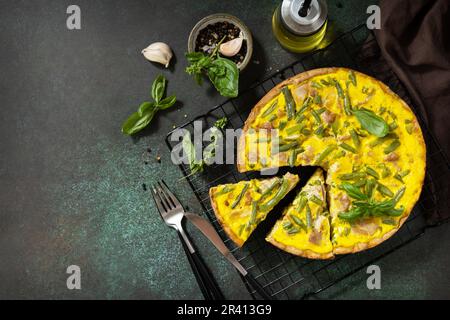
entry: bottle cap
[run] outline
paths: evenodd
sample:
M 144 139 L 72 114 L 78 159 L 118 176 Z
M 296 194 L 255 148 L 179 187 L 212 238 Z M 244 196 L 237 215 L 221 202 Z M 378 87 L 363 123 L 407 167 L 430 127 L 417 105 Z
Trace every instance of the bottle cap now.
M 281 7 L 281 19 L 284 26 L 295 35 L 304 36 L 310 35 L 318 31 L 326 21 L 328 12 L 327 5 L 325 0 L 311 0 L 313 1 L 303 0 L 283 0 Z M 305 2 L 305 7 L 310 2 L 309 9 L 303 10 L 306 15 L 301 17 L 300 11 Z

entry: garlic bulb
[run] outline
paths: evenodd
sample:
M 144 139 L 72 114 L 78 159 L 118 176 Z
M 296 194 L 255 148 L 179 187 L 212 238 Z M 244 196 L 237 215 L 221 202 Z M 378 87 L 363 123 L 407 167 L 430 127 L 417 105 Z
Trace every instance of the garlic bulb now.
M 240 50 L 242 46 L 243 40 L 242 36 L 234 39 L 220 45 L 219 52 L 223 55 L 227 57 L 232 57 L 236 55 Z
M 173 56 L 173 54 L 171 48 L 166 44 L 162 42 L 155 42 L 146 48 L 142 50 L 142 53 L 147 60 L 159 63 L 165 65 L 166 69 L 169 65 L 170 61 Z

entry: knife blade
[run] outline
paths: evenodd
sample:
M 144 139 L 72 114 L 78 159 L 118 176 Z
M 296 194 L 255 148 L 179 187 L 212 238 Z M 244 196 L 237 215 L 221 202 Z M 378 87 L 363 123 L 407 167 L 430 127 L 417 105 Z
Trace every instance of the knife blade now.
M 234 257 L 212 225 L 210 224 L 208 220 L 196 214 L 185 212 L 184 215 L 196 228 L 200 230 L 203 234 L 216 248 L 239 272 L 242 276 L 259 294 L 262 298 L 267 300 L 271 300 L 272 298 L 258 282 L 255 278 L 249 275 L 248 273 L 238 260 Z
M 205 236 L 228 261 L 233 264 L 233 265 L 244 277 L 249 273 L 245 269 L 240 263 L 231 253 L 222 240 L 219 235 L 214 228 L 209 222 L 209 221 L 202 217 L 196 214 L 190 213 L 185 213 L 185 217 L 205 235 Z

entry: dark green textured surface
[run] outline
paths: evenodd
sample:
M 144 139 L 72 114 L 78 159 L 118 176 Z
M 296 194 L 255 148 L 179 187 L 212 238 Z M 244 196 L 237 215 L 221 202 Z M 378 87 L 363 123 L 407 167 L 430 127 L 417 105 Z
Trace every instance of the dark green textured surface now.
M 8 1 L 0 0 L 0 121 L 0 290 L 0 298 L 119 298 L 170 299 L 202 297 L 175 233 L 163 224 L 142 184 L 164 178 L 181 200 L 195 212 L 195 199 L 176 166 L 172 164 L 163 139 L 172 126 L 182 123 L 222 100 L 207 84 L 199 88 L 185 72 L 184 54 L 190 29 L 201 18 L 209 13 L 226 12 L 237 15 L 250 27 L 255 39 L 255 62 L 242 77 L 242 88 L 295 60 L 298 56 L 285 52 L 275 41 L 271 32 L 271 15 L 279 1 L 105 1 L 76 1 L 82 12 L 82 31 L 66 30 L 66 11 L 69 1 Z M 383 274 L 381 291 L 368 291 L 365 285 L 366 275 L 361 272 L 320 295 L 327 298 L 450 298 L 448 269 L 450 241 L 448 225 L 428 233 L 412 245 L 402 249 L 380 262 Z M 169 92 L 177 94 L 181 103 L 172 109 L 158 114 L 150 127 L 134 140 L 119 133 L 121 123 L 147 97 L 152 79 L 161 72 L 169 79 Z M 250 298 L 236 273 L 194 230 L 190 230 L 193 239 L 228 298 Z M 365 8 L 374 1 L 329 1 L 330 16 L 337 32 L 349 30 L 365 19 Z M 172 47 L 176 56 L 172 68 L 165 70 L 145 60 L 139 51 L 154 41 L 165 41 Z M 82 274 L 82 290 L 67 291 L 65 270 L 70 264 L 80 265 Z M 161 164 L 154 159 L 161 155 Z

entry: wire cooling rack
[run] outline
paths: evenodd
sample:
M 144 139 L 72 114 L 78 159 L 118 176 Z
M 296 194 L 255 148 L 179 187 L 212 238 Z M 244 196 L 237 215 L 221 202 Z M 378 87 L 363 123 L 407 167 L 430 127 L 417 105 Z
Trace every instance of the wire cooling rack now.
M 428 227 L 446 221 L 443 214 L 449 211 L 448 194 L 450 175 L 450 166 L 448 160 L 416 109 L 405 89 L 397 77 L 387 64 L 379 62 L 379 49 L 371 32 L 363 25 L 339 37 L 325 49 L 313 52 L 243 92 L 236 98 L 228 100 L 212 109 L 207 113 L 194 119 L 180 127 L 193 132 L 193 121 L 200 121 L 205 129 L 211 127 L 217 119 L 226 116 L 228 120 L 227 128 L 241 128 L 251 109 L 269 90 L 282 81 L 301 72 L 311 69 L 323 67 L 348 67 L 373 76 L 386 84 L 412 107 L 419 119 L 427 146 L 427 167 L 435 170 L 427 169 L 426 178 L 421 197 L 407 221 L 393 237 L 372 249 L 355 254 L 339 256 L 333 260 L 325 261 L 311 260 L 297 257 L 280 250 L 268 243 L 264 239 L 271 226 L 278 217 L 275 212 L 282 212 L 275 208 L 273 213 L 258 227 L 243 247 L 239 248 L 228 238 L 217 221 L 210 205 L 208 192 L 210 187 L 225 183 L 232 183 L 259 177 L 258 173 L 239 173 L 234 165 L 221 164 L 207 167 L 203 173 L 191 175 L 188 166 L 181 163 L 180 167 L 201 205 L 205 216 L 209 219 L 233 254 L 242 264 L 252 277 L 275 299 L 300 299 L 320 292 L 421 236 Z M 302 181 L 306 181 L 308 173 L 312 172 L 311 168 L 299 168 Z M 171 151 L 177 142 L 172 142 L 170 136 L 176 129 L 168 134 L 166 142 Z M 261 298 L 246 282 L 247 287 L 254 298 Z M 437 217 L 432 225 L 427 217 L 431 213 Z M 438 178 L 434 172 L 439 172 Z

